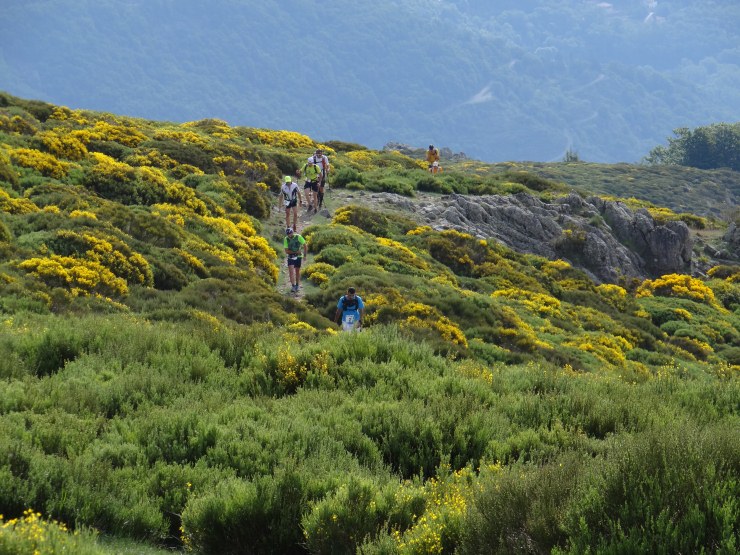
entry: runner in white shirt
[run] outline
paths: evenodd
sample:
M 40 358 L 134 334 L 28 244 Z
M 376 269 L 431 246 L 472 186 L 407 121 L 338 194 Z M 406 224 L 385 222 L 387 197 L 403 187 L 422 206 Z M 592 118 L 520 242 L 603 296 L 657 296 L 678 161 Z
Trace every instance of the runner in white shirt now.
M 317 149 L 314 154 L 314 155 L 308 158 L 309 161 L 313 161 L 321 170 L 321 176 L 319 182 L 319 188 L 317 197 L 318 201 L 318 209 L 322 207 L 324 195 L 325 187 L 328 181 L 328 177 L 330 169 L 330 165 L 328 157 L 324 155 L 322 149 Z
M 297 230 L 297 224 L 298 204 L 303 204 L 302 197 L 298 185 L 292 180 L 291 176 L 284 176 L 284 182 L 281 188 L 281 194 L 285 208 L 286 228 L 291 227 L 290 222 L 290 215 L 291 209 L 293 214 L 293 228 Z

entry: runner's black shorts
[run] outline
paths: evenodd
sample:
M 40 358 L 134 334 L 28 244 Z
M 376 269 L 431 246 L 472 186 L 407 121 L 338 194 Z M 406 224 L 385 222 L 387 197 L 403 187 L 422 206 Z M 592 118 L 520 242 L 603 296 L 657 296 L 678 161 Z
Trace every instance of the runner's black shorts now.
M 302 257 L 295 257 L 288 256 L 288 266 L 293 266 L 300 269 L 302 261 Z
M 304 186 L 304 190 L 311 188 L 310 189 L 315 192 L 318 192 L 319 188 L 319 185 L 317 181 L 307 181 Z

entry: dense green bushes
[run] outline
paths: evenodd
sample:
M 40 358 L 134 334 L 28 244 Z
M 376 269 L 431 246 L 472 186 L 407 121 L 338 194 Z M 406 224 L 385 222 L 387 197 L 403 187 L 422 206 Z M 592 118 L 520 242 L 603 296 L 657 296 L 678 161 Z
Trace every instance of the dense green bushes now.
M 506 552 L 528 548 L 579 552 L 592 544 L 607 549 L 649 550 L 665 544 L 679 550 L 730 548 L 735 538 L 737 484 L 733 480 L 740 466 L 736 377 L 689 376 L 680 368 L 665 368 L 663 375 L 634 385 L 606 372 L 580 374 L 545 365 L 487 365 L 471 360 L 454 361 L 435 356 L 429 346 L 411 341 L 396 328 L 377 327 L 355 337 L 310 331 L 304 327 L 248 329 L 181 324 L 143 324 L 126 316 L 70 319 L 26 316 L 5 324 L 3 349 L 23 373 L 6 373 L 0 385 L 0 511 L 13 516 L 30 506 L 50 517 L 93 526 L 103 531 L 162 542 L 173 536 L 205 552 L 347 552 L 364 543 L 369 550 L 391 545 L 398 553 L 439 540 L 445 552 Z M 55 359 L 51 373 L 37 371 L 39 358 Z M 47 331 L 24 332 L 43 322 Z

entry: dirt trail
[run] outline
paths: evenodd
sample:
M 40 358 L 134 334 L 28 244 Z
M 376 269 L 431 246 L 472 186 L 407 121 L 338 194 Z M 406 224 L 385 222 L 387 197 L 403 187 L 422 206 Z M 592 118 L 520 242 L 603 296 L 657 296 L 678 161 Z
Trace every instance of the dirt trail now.
M 290 283 L 286 257 L 282 248 L 282 239 L 280 239 L 281 246 L 278 250 L 278 255 L 281 260 L 279 267 L 279 275 L 278 282 L 276 287 L 279 292 L 290 296 L 300 301 L 304 296 L 304 292 L 306 284 L 302 274 L 301 275 L 301 286 L 297 293 L 292 292 Z M 299 206 L 298 219 L 296 232 L 301 233 L 306 228 L 315 223 L 324 223 L 330 220 L 331 214 L 326 206 L 317 214 L 307 214 L 305 206 Z M 266 227 L 270 235 L 284 237 L 285 227 L 285 211 L 283 206 L 281 206 L 279 201 L 272 204 L 271 215 L 268 221 Z M 309 254 L 302 262 L 302 269 L 312 261 L 313 255 Z

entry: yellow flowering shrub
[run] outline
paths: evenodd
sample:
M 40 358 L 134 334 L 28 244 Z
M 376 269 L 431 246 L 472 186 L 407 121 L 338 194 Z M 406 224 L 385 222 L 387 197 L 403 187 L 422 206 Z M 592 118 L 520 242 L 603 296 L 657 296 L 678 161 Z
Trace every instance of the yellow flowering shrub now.
M 194 212 L 201 215 L 205 215 L 209 213 L 208 208 L 204 202 L 198 198 L 194 190 L 178 182 L 170 182 L 165 185 L 165 193 L 169 201 L 173 203 L 182 204 Z
M 85 218 L 95 220 L 97 220 L 97 215 L 93 212 L 81 210 L 74 210 L 69 214 L 71 218 Z M 50 207 L 48 205 L 45 209 Z
M 401 484 L 396 495 L 399 505 L 404 497 L 409 497 L 417 493 L 415 490 L 421 489 L 421 494 L 426 501 L 424 510 L 411 527 L 402 533 L 398 529 L 392 533 L 400 554 L 419 555 L 449 553 L 460 542 L 462 526 L 468 506 L 473 496 L 476 481 L 474 472 L 468 467 L 449 473 L 449 466 L 442 470 L 440 477 L 428 479 L 421 487 L 407 481 Z
M 147 136 L 134 127 L 129 125 L 114 125 L 105 121 L 97 121 L 92 128 L 92 134 L 97 140 L 110 141 L 115 141 L 125 146 L 134 147 L 147 140 Z
M 286 343 L 277 349 L 277 354 L 270 348 L 270 354 L 261 351 L 261 347 L 257 347 L 257 357 L 263 360 L 266 367 L 274 373 L 278 385 L 287 392 L 291 393 L 304 383 L 309 372 L 324 374 L 328 373 L 331 362 L 331 356 L 329 352 L 324 350 L 314 353 L 309 353 L 297 350 L 295 345 L 296 341 L 288 338 Z M 288 329 L 292 332 L 300 334 L 317 331 L 311 326 L 300 321 L 289 325 Z
M 450 274 L 440 274 L 433 277 L 429 280 L 432 283 L 451 286 L 451 287 L 458 288 L 459 284 L 455 276 Z M 470 292 L 464 291 L 460 291 L 465 295 L 466 295 Z
M 199 218 L 201 222 L 222 238 L 223 243 L 218 247 L 212 246 L 200 247 L 232 265 L 236 265 L 239 262 L 247 264 L 249 268 L 267 277 L 273 282 L 277 281 L 279 271 L 274 262 L 278 255 L 265 238 L 258 235 L 249 221 L 243 220 L 236 223 L 224 218 L 203 216 Z
M 417 256 L 413 251 L 398 241 L 383 237 L 376 237 L 375 239 L 377 243 L 386 248 L 389 256 L 411 266 L 424 270 L 428 270 L 429 268 L 428 264 Z
M 145 166 L 138 168 L 138 173 L 143 182 L 165 189 L 168 187 L 169 183 L 168 179 L 160 169 L 148 166 Z
M 170 170 L 170 174 L 177 179 L 182 179 L 190 175 L 203 175 L 206 173 L 198 167 L 188 164 L 178 164 Z
M 315 144 L 309 137 L 296 132 L 284 130 L 273 131 L 273 130 L 260 129 L 254 131 L 254 135 L 258 141 L 265 145 L 269 145 L 281 148 L 288 148 L 292 149 L 305 148 L 312 148 Z
M 18 148 L 10 151 L 10 157 L 13 162 L 21 166 L 35 169 L 45 176 L 60 179 L 66 176 L 71 166 L 70 163 L 60 161 L 54 156 L 35 149 L 22 148 Z
M 76 137 L 68 134 L 64 129 L 56 129 L 51 131 L 45 131 L 37 134 L 37 138 L 39 138 L 47 151 L 57 157 L 64 158 L 77 161 L 82 160 L 87 156 L 88 151 L 84 143 Z
M 164 169 L 172 169 L 178 166 L 177 161 L 155 149 L 151 149 L 143 153 L 133 154 L 125 158 L 124 162 L 132 166 L 147 166 Z M 202 174 L 203 172 L 195 167 Z
M 236 257 L 231 249 L 226 250 L 201 240 L 194 240 L 185 243 L 184 248 L 197 248 L 207 253 L 212 255 L 221 261 L 229 265 L 234 266 L 238 263 Z
M 556 259 L 545 263 L 542 268 L 542 271 L 548 275 L 552 275 L 557 272 L 561 272 L 563 271 L 570 270 L 572 267 L 568 262 L 561 259 Z
M 315 332 L 317 328 L 315 328 L 306 322 L 299 321 L 288 324 L 287 329 L 291 332 L 298 332 L 300 333 L 308 331 L 309 332 Z
M 361 150 L 357 151 L 351 151 L 346 153 L 347 158 L 360 170 L 367 170 L 372 169 L 375 165 L 375 157 L 369 150 Z
M 720 265 L 710 268 L 707 272 L 708 276 L 718 279 L 724 279 L 731 283 L 740 282 L 740 266 L 730 266 Z
M 77 250 L 77 256 L 83 255 L 88 260 L 99 263 L 107 268 L 117 276 L 122 278 L 129 282 L 149 286 L 153 286 L 153 276 L 151 268 L 145 258 L 137 253 L 132 253 L 125 244 L 117 242 L 115 249 L 111 242 L 107 240 L 88 233 L 78 233 L 71 231 L 58 231 L 56 240 Z
M 433 231 L 431 227 L 429 226 L 420 226 L 406 232 L 406 235 L 411 235 L 411 236 L 424 234 L 425 233 L 431 232 Z
M 251 268 L 261 273 L 267 277 L 274 283 L 276 283 L 279 275 L 279 270 L 274 261 L 276 260 L 277 254 L 264 237 L 259 236 L 255 236 L 245 239 L 248 246 L 247 253 Z
M 43 520 L 41 513 L 28 509 L 23 512 L 22 517 L 5 520 L 0 514 L 0 553 L 7 554 L 18 554 L 49 555 L 59 553 L 72 553 L 84 555 L 90 555 L 104 552 L 94 546 L 94 535 L 90 533 L 82 534 L 78 531 L 71 532 L 64 523 L 53 520 Z
M 173 248 L 173 252 L 177 253 L 185 262 L 188 266 L 194 270 L 198 275 L 204 276 L 208 273 L 206 268 L 202 261 L 190 253 L 186 251 L 179 248 Z
M 79 125 L 89 125 L 92 123 L 86 116 L 83 111 L 77 110 L 72 110 L 66 107 L 60 106 L 56 106 L 53 110 L 49 119 L 75 123 Z
M 237 130 L 230 127 L 226 121 L 214 118 L 205 119 L 183 123 L 181 127 L 188 128 L 197 128 L 202 131 L 210 133 L 214 137 L 225 139 L 233 139 L 239 136 Z
M 597 285 L 596 289 L 597 293 L 613 307 L 621 311 L 626 310 L 629 299 L 627 292 L 624 288 L 614 284 L 605 284 Z
M 136 170 L 127 164 L 116 160 L 105 154 L 97 152 L 93 152 L 90 156 L 95 163 L 93 170 L 93 174 L 106 179 L 111 179 L 121 184 L 132 182 L 136 177 Z
M 328 282 L 330 276 L 334 274 L 337 270 L 337 269 L 329 264 L 320 262 L 307 265 L 303 270 L 302 268 L 302 275 L 307 279 L 318 285 Z
M 423 319 L 412 314 L 407 317 L 401 323 L 401 327 L 407 327 L 428 328 L 437 332 L 442 339 L 466 347 L 468 346 L 467 338 L 459 327 L 446 317 L 440 315 L 437 319 L 427 318 Z
M 561 303 L 558 299 L 546 294 L 515 288 L 511 288 L 495 291 L 491 296 L 495 298 L 504 297 L 516 301 L 534 312 L 544 316 L 559 316 Z
M 32 258 L 19 263 L 20 268 L 39 278 L 48 285 L 52 287 L 60 287 L 68 289 L 73 296 L 83 296 L 92 295 L 97 293 L 104 296 L 120 297 L 128 294 L 128 288 L 125 280 L 118 277 L 106 267 L 95 261 L 66 256 L 53 255 L 48 258 Z
M 36 134 L 37 128 L 35 124 L 17 115 L 11 116 L 0 114 L 0 130 L 4 131 L 11 134 L 32 135 Z
M 263 162 L 238 159 L 231 156 L 215 156 L 212 161 L 219 167 L 223 175 L 236 176 L 244 176 L 252 181 L 257 181 L 264 180 L 268 173 L 269 169 L 269 165 Z
M 690 354 L 693 359 L 706 360 L 707 357 L 714 352 L 714 348 L 706 342 L 696 338 L 685 336 L 674 335 L 669 339 L 670 344 Z
M 688 311 L 684 309 L 680 308 L 677 308 L 673 310 L 673 312 L 677 317 L 685 321 L 690 321 L 692 318 L 692 314 Z
M 654 280 L 645 280 L 638 288 L 636 292 L 636 297 L 659 296 L 685 298 L 712 306 L 719 309 L 722 309 L 715 297 L 714 292 L 705 284 L 700 280 L 687 275 L 679 274 L 668 274 Z
M 154 139 L 161 140 L 172 140 L 187 144 L 191 144 L 202 147 L 208 146 L 208 141 L 202 136 L 192 131 L 185 131 L 171 130 L 159 130 L 154 135 Z
M 578 348 L 580 350 L 593 353 L 602 360 L 610 364 L 618 366 L 624 365 L 626 358 L 625 353 L 635 347 L 634 345 L 621 336 L 610 335 L 594 332 L 587 332 L 570 341 L 565 342 L 564 345 Z
M 549 344 L 539 339 L 538 335 L 533 327 L 522 319 L 515 310 L 507 306 L 502 306 L 500 309 L 501 320 L 500 324 L 496 329 L 502 347 L 507 348 L 511 346 L 523 351 L 531 352 L 537 349 L 548 349 L 552 347 Z
M 245 216 L 240 216 L 238 215 L 233 217 L 239 219 L 235 223 L 237 230 L 242 234 L 247 237 L 251 237 L 257 235 L 256 229 L 249 218 Z
M 490 386 L 493 382 L 494 375 L 490 369 L 479 361 L 471 359 L 466 359 L 456 363 L 455 367 L 458 373 L 467 377 L 481 380 L 485 382 Z
M 10 194 L 3 189 L 0 189 L 0 211 L 12 214 L 26 214 L 39 211 L 38 206 L 28 199 L 22 198 L 11 197 Z

